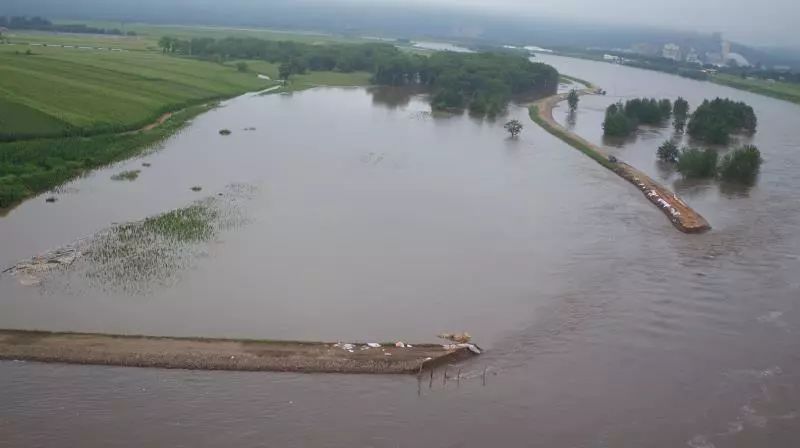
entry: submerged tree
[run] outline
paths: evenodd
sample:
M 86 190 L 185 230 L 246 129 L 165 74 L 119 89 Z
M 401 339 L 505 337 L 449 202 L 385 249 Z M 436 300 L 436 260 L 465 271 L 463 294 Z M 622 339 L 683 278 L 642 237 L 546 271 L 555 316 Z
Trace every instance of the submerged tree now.
M 718 155 L 716 151 L 709 149 L 703 150 L 691 148 L 684 148 L 679 156 L 677 166 L 678 171 L 686 178 L 710 178 L 715 177 L 717 170 L 717 165 Z
M 571 111 L 575 111 L 577 109 L 579 101 L 579 96 L 576 90 L 572 89 L 569 93 L 567 97 L 568 104 Z
M 293 68 L 291 64 L 287 62 L 283 62 L 279 67 L 279 78 L 287 82 L 293 73 Z
M 665 162 L 673 163 L 677 162 L 678 158 L 680 154 L 677 146 L 672 140 L 668 140 L 658 147 L 657 154 L 658 159 Z
M 753 145 L 746 145 L 725 155 L 721 161 L 718 169 L 720 176 L 723 180 L 731 182 L 752 183 L 755 179 L 763 162 L 758 148 Z
M 517 120 L 515 119 L 505 123 L 504 128 L 510 133 L 511 137 L 516 138 L 520 133 L 523 127 L 523 125 Z

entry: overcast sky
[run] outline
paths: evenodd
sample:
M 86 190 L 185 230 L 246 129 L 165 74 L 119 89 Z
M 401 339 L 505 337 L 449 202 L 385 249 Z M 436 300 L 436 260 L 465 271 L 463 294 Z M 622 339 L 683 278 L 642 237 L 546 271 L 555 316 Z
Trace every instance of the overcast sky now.
M 800 46 L 800 0 L 579 0 L 365 0 L 371 3 L 382 2 L 410 5 L 444 5 L 509 13 L 570 19 L 591 23 L 643 24 L 672 29 L 679 29 L 706 32 L 721 31 L 734 40 L 755 44 L 791 46 Z

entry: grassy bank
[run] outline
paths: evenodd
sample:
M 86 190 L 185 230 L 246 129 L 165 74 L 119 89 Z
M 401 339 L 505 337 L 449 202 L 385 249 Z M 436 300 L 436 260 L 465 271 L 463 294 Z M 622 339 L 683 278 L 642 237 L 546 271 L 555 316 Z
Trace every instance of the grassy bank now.
M 534 105 L 529 108 L 529 115 L 532 120 L 551 134 L 555 136 L 571 146 L 579 150 L 603 166 L 613 171 L 617 170 L 616 165 L 610 162 L 607 158 L 600 154 L 580 140 L 575 138 L 569 133 L 553 125 L 540 117 L 538 107 Z
M 29 197 L 55 187 L 88 171 L 138 154 L 180 129 L 190 119 L 199 114 L 208 110 L 210 106 L 195 106 L 174 114 L 160 126 L 149 131 L 127 134 L 109 134 L 90 137 L 79 137 L 56 139 L 40 139 L 0 143 L 0 211 L 11 207 Z
M 713 82 L 735 88 L 800 104 L 800 84 L 787 83 L 778 81 L 772 82 L 760 79 L 743 79 L 740 77 L 724 74 L 717 74 L 712 79 Z
M 0 140 L 8 141 L 44 137 L 84 136 L 126 131 L 140 128 L 153 121 L 166 112 L 182 109 L 189 106 L 268 87 L 271 83 L 251 73 L 240 73 L 233 67 L 191 59 L 165 56 L 160 53 L 98 50 L 55 47 L 33 47 L 31 56 L 13 46 L 0 46 Z

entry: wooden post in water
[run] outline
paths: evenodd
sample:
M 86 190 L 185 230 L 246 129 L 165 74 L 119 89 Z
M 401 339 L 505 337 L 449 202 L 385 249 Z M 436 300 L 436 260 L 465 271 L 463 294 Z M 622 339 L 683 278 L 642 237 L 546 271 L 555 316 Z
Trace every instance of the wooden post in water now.
M 461 370 L 463 369 L 459 368 L 458 370 L 457 377 L 457 387 L 460 387 L 460 382 Z
M 443 386 L 446 386 L 447 380 L 447 374 L 448 366 L 445 366 L 443 377 Z
M 489 368 L 485 366 L 483 371 L 482 378 L 482 383 L 484 387 L 486 384 L 486 378 L 487 368 Z
M 432 388 L 433 382 L 434 373 L 434 369 L 432 368 L 431 367 L 430 374 L 429 389 Z

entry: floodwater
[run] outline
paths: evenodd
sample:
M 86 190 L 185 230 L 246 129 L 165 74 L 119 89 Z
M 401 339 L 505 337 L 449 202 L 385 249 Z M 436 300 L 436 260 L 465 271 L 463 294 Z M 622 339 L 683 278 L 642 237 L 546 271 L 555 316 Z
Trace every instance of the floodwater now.
M 443 382 L 439 371 L 431 388 L 410 377 L 172 371 L 0 362 L 0 445 L 15 446 L 430 446 L 641 447 L 791 447 L 800 445 L 800 361 L 796 334 L 800 329 L 800 201 L 799 106 L 709 84 L 602 63 L 539 55 L 564 73 L 592 81 L 608 90 L 609 97 L 583 97 L 575 123 L 578 133 L 599 143 L 603 106 L 620 96 L 683 96 L 695 105 L 700 97 L 721 95 L 749 102 L 761 120 L 755 140 L 766 160 L 756 187 L 731 192 L 711 182 L 676 187 L 715 227 L 705 235 L 682 235 L 632 186 L 528 121 L 525 108 L 512 108 L 510 115 L 526 123 L 519 140 L 508 140 L 501 123 L 458 117 L 432 117 L 423 97 L 359 89 L 317 89 L 291 95 L 246 96 L 202 116 L 154 154 L 98 171 L 67 186 L 55 205 L 33 198 L 0 221 L 0 261 L 3 266 L 122 222 L 177 208 L 238 185 L 250 185 L 252 193 L 240 203 L 246 218 L 240 227 L 220 233 L 168 282 L 134 290 L 88 281 L 77 271 L 52 276 L 36 287 L 22 287 L 15 277 L 0 277 L 0 327 L 158 334 L 300 339 L 429 341 L 439 332 L 468 330 L 487 353 L 461 365 L 463 380 Z M 616 149 L 622 158 L 673 183 L 651 157 L 667 130 L 654 130 Z M 138 181 L 113 183 L 109 176 L 126 169 L 143 169 Z M 231 137 L 218 136 L 221 127 L 233 130 Z

